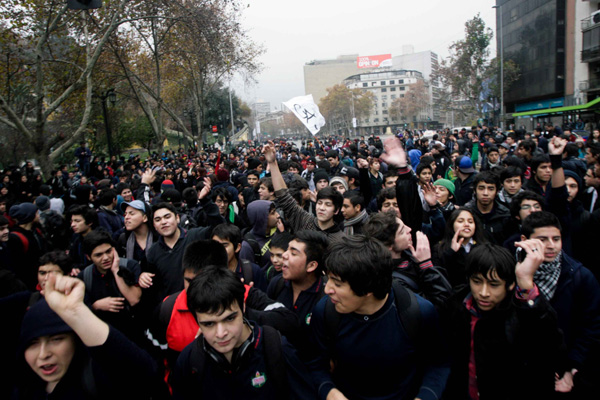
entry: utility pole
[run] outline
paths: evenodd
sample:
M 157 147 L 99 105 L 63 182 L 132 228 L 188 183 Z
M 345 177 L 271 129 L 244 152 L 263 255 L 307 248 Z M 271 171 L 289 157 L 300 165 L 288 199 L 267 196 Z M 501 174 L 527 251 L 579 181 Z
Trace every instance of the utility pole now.
M 499 14 L 499 21 L 500 29 L 499 27 L 500 45 L 500 97 L 501 95 L 500 104 L 500 128 L 504 131 L 504 100 L 503 67 L 504 62 L 503 57 L 503 26 L 502 5 L 497 5 L 492 7 L 496 9 Z

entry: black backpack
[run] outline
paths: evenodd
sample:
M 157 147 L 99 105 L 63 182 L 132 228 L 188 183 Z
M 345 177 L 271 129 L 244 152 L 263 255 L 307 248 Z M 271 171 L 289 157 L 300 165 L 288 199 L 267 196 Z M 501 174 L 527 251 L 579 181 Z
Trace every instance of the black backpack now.
M 286 399 L 290 397 L 290 390 L 287 378 L 287 368 L 282 349 L 282 341 L 280 332 L 269 326 L 262 326 L 264 341 L 264 351 L 266 367 L 266 373 L 270 380 L 273 384 L 275 393 L 275 398 L 280 399 Z M 206 361 L 206 355 L 201 342 L 201 337 L 198 337 L 193 343 L 192 351 L 190 353 L 190 362 L 191 370 L 202 382 Z
M 254 254 L 254 259 L 255 263 L 259 264 L 262 258 L 262 249 L 259 243 L 256 239 L 254 235 L 249 231 L 248 231 L 244 233 L 243 234 L 243 240 L 247 242 L 251 247 Z
M 392 286 L 395 299 L 395 303 L 403 328 L 414 345 L 418 347 L 420 344 L 420 335 L 422 318 L 417 299 L 414 293 L 405 287 L 398 281 L 394 278 Z M 335 307 L 329 298 L 325 305 L 324 316 L 325 336 L 327 344 L 331 348 L 335 341 L 338 333 L 342 315 L 335 310 Z

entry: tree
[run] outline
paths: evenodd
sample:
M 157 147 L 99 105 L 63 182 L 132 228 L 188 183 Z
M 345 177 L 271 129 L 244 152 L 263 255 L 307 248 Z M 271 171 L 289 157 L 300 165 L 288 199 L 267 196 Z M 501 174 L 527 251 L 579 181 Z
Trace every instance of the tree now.
M 432 75 L 432 80 L 440 82 L 446 93 L 440 93 L 438 104 L 441 111 L 456 111 L 466 120 L 473 121 L 483 115 L 484 103 L 488 101 L 482 95 L 484 81 L 489 78 L 489 45 L 493 37 L 493 31 L 485 25 L 483 20 L 478 13 L 474 18 L 465 23 L 465 38 L 453 43 L 449 48 L 450 55 L 448 59 L 442 61 L 438 69 Z
M 92 72 L 108 39 L 122 22 L 121 18 L 128 0 L 113 1 L 98 12 L 75 12 L 68 10 L 65 2 L 56 0 L 50 1 L 32 0 L 25 3 L 15 0 L 6 0 L 0 6 L 0 25 L 5 31 L 5 36 L 13 37 L 11 41 L 1 43 L 1 53 L 13 55 L 13 65 L 20 65 L 19 69 L 11 69 L 10 65 L 4 70 L 6 86 L 0 89 L 0 122 L 18 131 L 45 172 L 49 172 L 53 162 L 62 151 L 69 148 L 86 132 L 92 106 Z M 69 110 L 68 101 L 77 96 L 83 105 L 78 114 L 78 125 L 68 132 L 47 130 L 49 123 L 60 118 Z M 13 87 L 25 84 L 26 95 L 17 100 L 13 95 Z M 20 53 L 15 52 L 14 42 L 20 43 L 28 49 Z
M 369 115 L 373 106 L 375 96 L 373 93 L 359 89 L 350 89 L 343 84 L 339 84 L 327 89 L 327 95 L 320 100 L 319 108 L 326 121 L 326 128 L 331 134 L 340 133 L 348 133 L 352 127 L 352 117 L 361 118 Z
M 429 108 L 429 94 L 427 86 L 423 80 L 418 80 L 416 83 L 406 86 L 407 90 L 404 94 L 394 100 L 391 105 L 389 111 L 392 118 L 396 118 L 407 123 L 413 123 L 424 119 Z

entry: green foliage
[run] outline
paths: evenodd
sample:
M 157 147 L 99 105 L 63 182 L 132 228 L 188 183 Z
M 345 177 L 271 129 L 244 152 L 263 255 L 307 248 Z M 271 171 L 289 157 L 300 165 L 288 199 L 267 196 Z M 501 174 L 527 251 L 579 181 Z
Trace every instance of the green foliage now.
M 336 132 L 340 130 L 347 132 L 352 128 L 352 119 L 353 115 L 358 119 L 369 115 L 374 103 L 374 95 L 370 92 L 364 92 L 359 89 L 350 89 L 343 84 L 339 84 L 327 89 L 328 94 L 320 100 L 319 107 L 321 114 L 325 117 L 326 123 L 325 129 L 332 133 Z

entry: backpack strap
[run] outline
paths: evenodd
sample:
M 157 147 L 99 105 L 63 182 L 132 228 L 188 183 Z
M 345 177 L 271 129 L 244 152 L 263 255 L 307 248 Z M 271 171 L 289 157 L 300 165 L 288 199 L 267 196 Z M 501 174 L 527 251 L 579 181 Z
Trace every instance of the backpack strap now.
M 20 232 L 16 231 L 12 231 L 11 234 L 13 234 L 19 238 L 22 244 L 24 251 L 24 253 L 27 253 L 29 248 L 29 241 L 27 237 L 23 234 Z
M 91 264 L 84 269 L 83 274 L 83 278 L 86 292 L 90 293 L 91 291 L 92 284 L 93 278 L 93 264 Z
M 242 274 L 244 279 L 244 283 L 249 284 L 251 283 L 249 282 L 253 282 L 253 273 L 252 264 L 249 260 L 242 259 Z
M 265 351 L 265 359 L 268 376 L 272 378 L 275 392 L 276 393 L 275 398 L 280 399 L 285 399 L 290 397 L 290 390 L 287 378 L 286 367 L 286 363 L 283 355 L 282 346 L 282 341 L 280 332 L 269 326 L 262 326 L 263 331 Z
M 259 263 L 262 257 L 262 250 L 258 242 L 255 237 L 251 232 L 247 232 L 243 237 L 243 238 L 251 247 L 253 251 L 255 259 L 255 262 Z
M 399 282 L 393 281 L 392 287 L 394 292 L 395 302 L 398 314 L 404 329 L 408 336 L 415 346 L 417 346 L 420 340 L 419 335 L 421 328 L 421 314 L 417 299 L 414 293 L 403 286 Z
M 159 321 L 164 327 L 168 327 L 173 311 L 177 298 L 180 292 L 171 295 L 164 299 L 164 300 L 160 306 L 159 317 Z
M 282 293 L 285 288 L 285 281 L 282 276 L 276 283 L 274 288 L 273 297 L 274 300 L 278 299 L 279 295 Z

